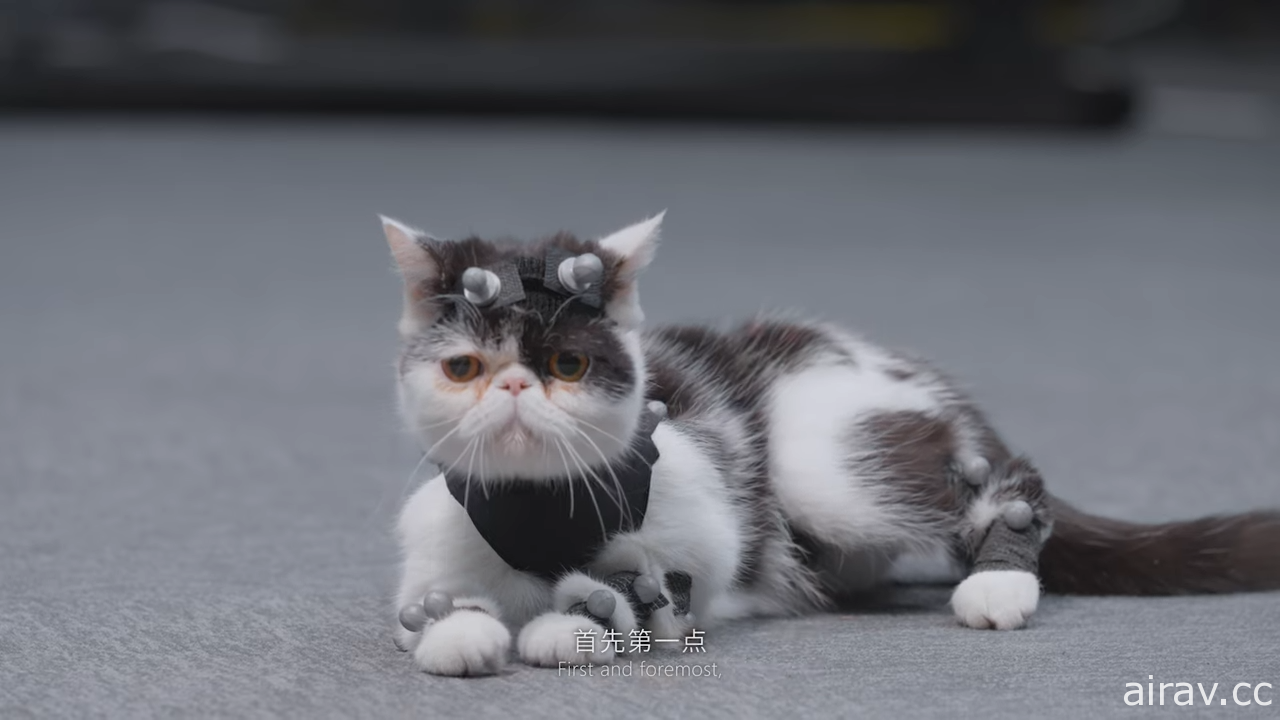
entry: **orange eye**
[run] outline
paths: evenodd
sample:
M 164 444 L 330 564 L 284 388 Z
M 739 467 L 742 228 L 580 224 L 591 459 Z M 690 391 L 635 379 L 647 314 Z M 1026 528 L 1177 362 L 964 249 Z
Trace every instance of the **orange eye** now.
M 451 380 L 459 383 L 468 382 L 476 378 L 480 373 L 483 367 L 480 359 L 472 355 L 462 355 L 449 358 L 443 361 L 441 365 L 444 373 Z
M 549 359 L 548 369 L 552 376 L 562 381 L 569 382 L 579 381 L 585 374 L 589 365 L 587 356 L 580 353 L 556 353 Z

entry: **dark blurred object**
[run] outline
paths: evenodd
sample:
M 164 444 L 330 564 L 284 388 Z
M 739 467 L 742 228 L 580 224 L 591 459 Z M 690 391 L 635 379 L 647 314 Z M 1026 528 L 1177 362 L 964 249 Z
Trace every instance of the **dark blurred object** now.
M 1116 126 L 1131 116 L 1133 88 L 1104 47 L 1118 36 L 1172 19 L 1181 4 L 1175 0 L 989 0 L 845 2 L 799 2 L 783 0 L 611 0 L 145 0 L 12 0 L 0 5 L 0 104 L 13 108 L 66 109 L 255 109 L 276 110 L 585 113 L 593 115 Z

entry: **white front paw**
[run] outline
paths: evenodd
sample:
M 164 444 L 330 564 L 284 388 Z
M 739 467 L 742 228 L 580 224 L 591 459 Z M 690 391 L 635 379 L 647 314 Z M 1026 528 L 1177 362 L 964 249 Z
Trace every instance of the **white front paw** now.
M 418 666 L 428 673 L 448 676 L 489 675 L 498 673 L 505 664 L 511 643 L 510 631 L 498 620 L 487 613 L 473 610 L 458 610 L 425 629 L 414 653 Z
M 614 654 L 614 648 L 604 642 L 604 629 L 597 623 L 586 617 L 552 612 L 539 616 L 528 623 L 520 633 L 517 643 L 520 657 L 527 664 L 546 667 L 556 667 L 563 662 L 572 664 L 605 663 L 612 661 Z
M 952 595 L 951 604 L 959 620 L 968 627 L 980 629 L 992 628 L 1002 630 L 1016 629 L 1023 626 L 1036 609 L 1040 592 L 1039 582 L 1035 574 L 1018 570 L 994 570 L 975 573 L 960 583 Z

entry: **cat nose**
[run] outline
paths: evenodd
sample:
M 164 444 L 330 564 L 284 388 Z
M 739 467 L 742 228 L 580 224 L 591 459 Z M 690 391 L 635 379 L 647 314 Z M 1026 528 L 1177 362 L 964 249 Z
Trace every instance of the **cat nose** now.
M 513 396 L 517 396 L 522 391 L 530 387 L 530 383 L 522 378 L 508 378 L 497 384 L 500 389 L 508 390 Z

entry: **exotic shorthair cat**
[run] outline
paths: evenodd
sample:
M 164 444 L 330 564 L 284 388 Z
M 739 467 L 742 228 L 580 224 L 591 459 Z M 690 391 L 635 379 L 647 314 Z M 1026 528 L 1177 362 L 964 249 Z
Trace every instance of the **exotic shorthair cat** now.
M 537 666 L 607 662 L 626 649 L 616 638 L 684 639 L 724 619 L 821 611 L 887 581 L 895 563 L 909 557 L 943 557 L 959 581 L 950 603 L 963 626 L 1005 630 L 1024 626 L 1042 592 L 1097 594 L 1212 593 L 1280 588 L 1280 513 L 1264 512 L 1158 525 L 1140 525 L 1088 516 L 1048 494 L 1034 465 L 1010 450 L 956 385 L 924 362 L 819 323 L 758 319 L 727 331 L 694 326 L 643 329 L 638 277 L 655 255 L 661 214 L 595 241 L 561 233 L 531 244 L 473 238 L 446 242 L 384 217 L 384 231 L 405 285 L 397 384 L 403 416 L 429 459 L 443 470 L 408 499 L 397 524 L 404 557 L 396 641 L 427 672 L 445 675 L 495 674 L 509 661 L 513 630 L 519 660 Z

